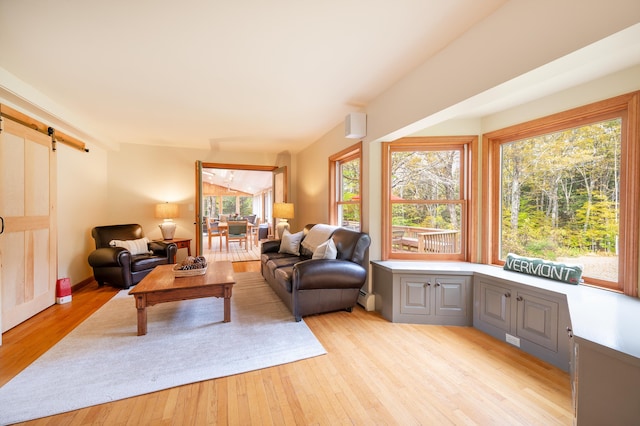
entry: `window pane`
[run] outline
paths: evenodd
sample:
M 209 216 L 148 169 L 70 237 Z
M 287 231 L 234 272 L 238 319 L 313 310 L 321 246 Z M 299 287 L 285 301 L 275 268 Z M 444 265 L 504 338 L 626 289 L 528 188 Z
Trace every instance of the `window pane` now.
M 391 154 L 392 165 L 391 163 L 392 180 L 391 185 L 392 199 L 415 200 L 460 200 L 460 151 L 456 150 L 440 151 L 395 152 Z
M 349 201 L 354 197 L 359 196 L 360 178 L 360 158 L 343 163 L 340 164 L 340 169 L 341 201 Z
M 204 201 L 203 210 L 203 217 L 216 217 L 219 215 L 219 211 L 217 203 L 219 199 L 215 196 L 205 196 L 203 200 Z
M 521 255 L 584 264 L 584 276 L 616 282 L 618 278 L 619 198 L 621 135 L 621 119 L 616 119 L 501 145 L 501 200 L 502 204 L 501 243 L 500 252 L 503 260 L 509 252 Z
M 360 231 L 360 210 L 358 204 L 339 204 L 338 207 L 338 224 L 343 227 Z
M 228 215 L 238 213 L 236 210 L 236 201 L 237 197 L 235 196 L 224 196 L 222 197 L 223 201 L 223 212 L 221 213 Z
M 392 252 L 411 251 L 421 253 L 460 253 L 461 247 L 461 233 L 462 219 L 461 204 L 457 203 L 445 204 L 394 204 L 392 206 Z
M 244 216 L 251 215 L 253 212 L 253 197 L 247 196 L 240 196 L 239 199 L 240 206 L 240 210 L 239 212 L 240 216 Z

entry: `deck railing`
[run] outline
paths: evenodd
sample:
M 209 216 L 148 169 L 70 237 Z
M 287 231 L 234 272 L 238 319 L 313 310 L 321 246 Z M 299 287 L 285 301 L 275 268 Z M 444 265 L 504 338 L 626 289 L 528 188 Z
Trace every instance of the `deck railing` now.
M 392 250 L 415 251 L 419 253 L 442 253 L 446 254 L 453 253 L 459 253 L 460 249 L 459 235 L 461 231 L 455 230 L 448 230 L 432 228 L 426 228 L 406 226 L 393 226 Z

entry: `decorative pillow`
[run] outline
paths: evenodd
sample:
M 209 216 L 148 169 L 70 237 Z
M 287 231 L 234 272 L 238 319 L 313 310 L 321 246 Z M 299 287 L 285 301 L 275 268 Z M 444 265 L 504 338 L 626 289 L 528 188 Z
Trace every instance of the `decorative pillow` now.
M 537 258 L 528 258 L 509 253 L 505 261 L 504 270 L 513 271 L 541 277 L 555 280 L 571 284 L 579 284 L 583 270 L 582 265 L 572 264 L 567 264 L 545 260 Z
M 299 248 L 300 250 L 300 244 L 302 240 L 304 235 L 303 231 L 297 232 L 299 233 L 291 234 L 286 228 L 281 239 L 281 243 L 279 253 L 283 253 L 292 254 L 298 256 L 300 255 Z
M 337 259 L 337 249 L 333 240 L 334 239 L 330 239 L 317 246 L 313 254 L 312 259 Z
M 122 247 L 128 250 L 132 255 L 145 254 L 150 253 L 148 246 L 149 240 L 145 236 L 144 238 L 133 240 L 111 240 L 109 245 L 115 247 Z

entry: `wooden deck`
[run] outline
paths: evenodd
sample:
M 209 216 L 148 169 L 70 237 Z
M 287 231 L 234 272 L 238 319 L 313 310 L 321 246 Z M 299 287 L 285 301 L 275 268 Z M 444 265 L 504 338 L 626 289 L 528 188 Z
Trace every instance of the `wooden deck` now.
M 449 230 L 430 228 L 423 228 L 407 226 L 393 226 L 393 251 L 414 251 L 420 253 L 426 253 L 451 254 L 460 252 L 460 232 L 457 230 Z
M 250 245 L 248 250 L 246 250 L 243 242 L 242 246 L 236 241 L 229 243 L 229 253 L 226 249 L 226 243 L 223 236 L 222 243 L 222 250 L 220 250 L 220 239 L 217 237 L 212 238 L 212 247 L 208 246 L 207 236 L 203 236 L 203 255 L 207 258 L 207 262 L 222 261 L 240 262 L 247 261 L 255 261 L 260 259 L 260 243 L 256 244 Z

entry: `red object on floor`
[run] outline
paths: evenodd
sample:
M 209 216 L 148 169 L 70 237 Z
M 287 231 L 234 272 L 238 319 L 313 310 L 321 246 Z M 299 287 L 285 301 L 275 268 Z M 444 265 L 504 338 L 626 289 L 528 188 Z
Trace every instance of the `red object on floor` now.
M 71 291 L 70 279 L 68 278 L 57 279 L 56 288 L 56 304 L 62 304 L 66 303 L 71 302 L 72 298 Z

